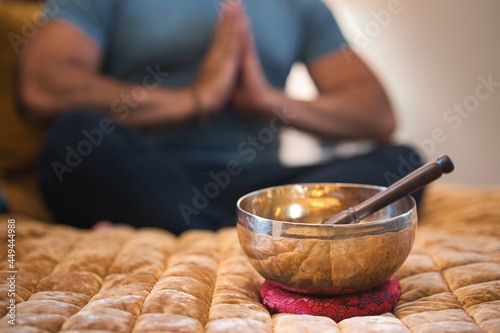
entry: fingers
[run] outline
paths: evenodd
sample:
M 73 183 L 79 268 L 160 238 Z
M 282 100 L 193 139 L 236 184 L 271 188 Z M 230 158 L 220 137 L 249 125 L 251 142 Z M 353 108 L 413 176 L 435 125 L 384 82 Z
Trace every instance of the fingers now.
M 241 67 L 242 74 L 245 79 L 244 81 L 255 84 L 257 82 L 262 80 L 255 80 L 263 75 L 259 57 L 257 53 L 252 32 L 250 28 L 249 22 L 247 22 L 245 32 L 244 30 L 243 49 L 243 54 L 242 58 Z
M 237 11 L 243 12 L 244 10 L 242 2 L 239 0 L 227 0 L 222 3 L 220 14 L 221 12 L 221 16 L 223 16 L 228 13 L 233 12 L 239 12 Z
M 243 43 L 247 22 L 246 14 L 245 14 L 243 6 L 240 1 L 234 0 L 229 0 L 224 2 L 221 11 L 221 15 L 217 24 L 212 48 L 217 48 L 226 53 L 232 54 L 237 53 L 242 53 Z
M 211 114 L 219 111 L 228 101 L 235 88 L 237 79 L 242 66 L 249 26 L 247 17 L 241 1 L 229 0 L 224 2 L 221 10 L 221 14 L 218 20 L 212 42 L 204 58 L 197 78 L 193 85 L 199 94 L 199 101 L 206 113 Z

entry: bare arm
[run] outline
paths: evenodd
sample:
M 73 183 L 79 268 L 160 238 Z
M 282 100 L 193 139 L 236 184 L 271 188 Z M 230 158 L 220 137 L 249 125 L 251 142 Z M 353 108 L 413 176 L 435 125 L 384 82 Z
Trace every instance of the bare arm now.
M 226 101 L 234 84 L 241 55 L 241 36 L 245 28 L 244 23 L 240 18 L 243 14 L 242 10 L 232 8 L 220 20 L 211 46 L 206 55 L 198 77 L 192 87 L 185 87 L 178 89 L 152 88 L 152 85 L 136 85 L 116 80 L 99 74 L 103 56 L 102 52 L 92 39 L 72 25 L 64 21 L 52 20 L 41 29 L 38 34 L 24 49 L 20 58 L 20 94 L 27 119 L 36 122 L 49 121 L 57 116 L 76 108 L 90 108 L 104 113 L 113 119 L 135 127 L 143 127 L 173 124 L 190 120 L 196 116 L 197 107 L 192 91 L 196 87 L 205 111 L 209 113 L 217 112 Z M 141 97 L 133 99 L 133 95 Z
M 27 118 L 33 121 L 45 121 L 76 108 L 91 108 L 102 112 L 116 119 L 120 116 L 125 123 L 134 124 L 145 120 L 145 113 L 150 117 L 160 109 L 153 107 L 155 103 L 164 98 L 176 101 L 176 105 L 171 105 L 172 109 L 167 115 L 172 119 L 163 119 L 167 121 L 180 120 L 188 115 L 192 106 L 187 92 L 183 90 L 175 91 L 149 91 L 146 97 L 136 109 L 125 117 L 121 114 L 113 114 L 112 105 L 119 109 L 123 106 L 130 107 L 121 101 L 123 96 L 130 95 L 136 86 L 121 82 L 99 74 L 103 55 L 95 43 L 78 29 L 63 21 L 53 20 L 41 29 L 36 37 L 26 47 L 21 54 L 20 63 L 20 91 Z M 136 112 L 140 108 L 145 112 Z
M 235 103 L 239 108 L 266 116 L 272 115 L 271 110 L 286 107 L 287 124 L 330 139 L 370 139 L 381 142 L 389 140 L 395 128 L 396 122 L 387 96 L 379 81 L 359 57 L 350 50 L 345 50 L 332 53 L 321 58 L 308 65 L 308 69 L 319 91 L 318 97 L 312 101 L 302 101 L 291 99 L 282 91 L 269 86 L 261 70 L 251 41 L 248 48 L 243 63 L 243 76 L 236 96 Z
M 392 135 L 396 125 L 396 121 L 388 98 L 381 84 L 370 70 L 356 54 L 348 50 L 344 50 L 321 58 L 308 66 L 309 72 L 319 91 L 319 95 L 313 102 L 290 101 L 290 107 L 293 118 L 289 120 L 293 126 L 314 132 L 321 135 L 335 139 L 372 139 L 378 141 L 387 141 Z

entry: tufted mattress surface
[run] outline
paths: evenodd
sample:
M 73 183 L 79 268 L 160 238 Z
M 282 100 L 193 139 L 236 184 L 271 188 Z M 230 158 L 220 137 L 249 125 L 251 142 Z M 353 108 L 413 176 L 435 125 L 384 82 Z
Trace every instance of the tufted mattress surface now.
M 249 264 L 240 249 L 235 228 L 224 229 L 217 232 L 194 230 L 175 237 L 167 232 L 155 229 L 135 229 L 124 227 L 95 232 L 58 225 L 50 225 L 20 217 L 0 216 L 0 332 L 137 332 L 403 332 L 500 332 L 500 189 L 435 185 L 429 189 L 419 214 L 420 218 L 416 242 L 406 262 L 396 274 L 403 290 L 393 312 L 382 315 L 350 318 L 337 323 L 328 318 L 288 314 L 271 315 L 259 301 L 259 292 L 263 280 Z M 8 220 L 15 218 L 15 256 L 9 256 Z

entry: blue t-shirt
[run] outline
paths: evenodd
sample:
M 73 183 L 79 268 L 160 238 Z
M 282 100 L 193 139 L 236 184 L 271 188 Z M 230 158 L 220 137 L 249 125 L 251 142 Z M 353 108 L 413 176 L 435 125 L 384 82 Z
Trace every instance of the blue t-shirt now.
M 93 39 L 105 54 L 103 73 L 128 82 L 143 84 L 145 77 L 151 77 L 151 72 L 161 72 L 159 76 L 162 86 L 175 88 L 189 86 L 194 80 L 202 59 L 210 44 L 223 0 L 171 0 L 167 1 L 151 0 L 98 0 L 70 1 L 61 5 L 59 0 L 49 0 L 45 9 L 49 16 L 69 21 Z M 259 58 L 269 83 L 276 87 L 283 88 L 292 65 L 296 62 L 308 63 L 341 47 L 345 40 L 329 8 L 320 0 L 243 0 L 250 21 Z M 186 123 L 176 128 L 144 133 L 151 139 L 187 163 L 198 163 L 224 164 L 230 160 L 257 165 L 278 163 L 279 136 L 272 122 L 259 120 L 227 108 L 210 118 L 209 126 L 201 129 L 196 124 Z

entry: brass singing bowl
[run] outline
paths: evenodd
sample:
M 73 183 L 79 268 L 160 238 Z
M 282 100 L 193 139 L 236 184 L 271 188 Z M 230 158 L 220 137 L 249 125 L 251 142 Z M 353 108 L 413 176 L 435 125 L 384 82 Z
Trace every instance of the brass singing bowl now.
M 366 185 L 317 183 L 287 185 L 268 188 L 249 193 L 238 200 L 237 207 L 237 229 L 240 245 L 251 264 L 265 279 L 275 282 L 283 288 L 294 292 L 314 294 L 346 294 L 364 291 L 376 286 L 396 272 L 405 261 L 413 246 L 417 224 L 416 202 L 409 196 L 404 197 L 356 224 L 346 225 L 329 225 L 321 224 L 334 215 L 365 200 L 385 188 Z

